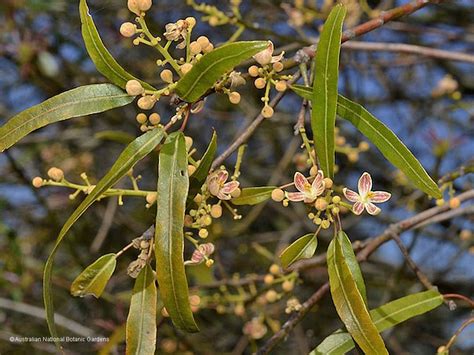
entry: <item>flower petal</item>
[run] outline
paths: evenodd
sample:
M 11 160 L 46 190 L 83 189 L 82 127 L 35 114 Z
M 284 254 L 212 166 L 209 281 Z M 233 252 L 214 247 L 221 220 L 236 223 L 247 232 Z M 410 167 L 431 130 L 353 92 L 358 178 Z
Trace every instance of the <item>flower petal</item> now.
M 221 200 L 229 200 L 233 197 L 231 195 L 223 193 L 222 190 L 218 190 L 220 191 L 216 194 L 216 197 L 220 199 Z
M 296 172 L 294 176 L 294 183 L 296 188 L 301 192 L 305 192 L 306 190 L 306 186 L 310 184 L 309 183 L 305 176 L 299 172 Z
M 352 212 L 357 215 L 359 215 L 363 212 L 364 208 L 364 204 L 361 202 L 355 202 L 352 208 Z
M 226 183 L 225 183 L 221 189 L 220 188 L 220 192 L 227 194 L 229 194 L 231 193 L 238 188 L 240 183 L 237 181 L 231 181 Z
M 380 213 L 381 211 L 381 209 L 373 204 L 374 203 L 369 202 L 365 204 L 365 207 L 368 213 L 372 215 L 376 215 Z
M 228 178 L 228 172 L 225 170 L 221 170 L 217 172 L 217 179 L 220 184 L 224 184 L 227 180 Z
M 351 202 L 356 202 L 360 201 L 360 196 L 355 192 L 347 188 L 344 188 L 343 191 L 343 193 L 347 200 L 348 200 Z
M 369 194 L 369 198 L 371 202 L 377 203 L 381 203 L 385 202 L 390 199 L 391 195 L 389 192 L 381 191 L 374 191 Z
M 286 195 L 288 199 L 289 200 L 295 202 L 303 201 L 305 198 L 305 194 L 301 192 L 287 192 Z
M 322 184 L 324 177 L 323 171 L 319 170 L 314 179 L 312 185 L 313 188 L 315 189 L 319 188 Z
M 359 194 L 363 200 L 365 197 L 372 188 L 372 179 L 369 173 L 365 172 L 364 172 L 360 178 L 358 182 L 358 188 Z

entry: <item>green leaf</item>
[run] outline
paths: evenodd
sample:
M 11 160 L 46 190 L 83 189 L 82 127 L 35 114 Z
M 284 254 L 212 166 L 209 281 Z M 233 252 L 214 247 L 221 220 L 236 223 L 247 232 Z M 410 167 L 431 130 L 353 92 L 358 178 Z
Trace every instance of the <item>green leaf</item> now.
M 198 194 L 208 175 L 216 152 L 217 146 L 217 136 L 214 130 L 210 143 L 206 151 L 200 160 L 199 166 L 198 166 L 193 174 L 189 178 L 189 189 L 188 200 L 187 204 L 191 203 L 193 198 Z
M 359 104 L 352 101 L 339 94 L 338 99 L 337 113 L 340 117 L 349 121 L 376 146 L 381 152 L 392 164 L 403 172 L 413 183 L 416 187 L 435 198 L 441 198 L 442 195 L 438 187 L 428 174 L 421 164 L 411 152 L 395 134 L 385 125 Z M 311 100 L 312 92 L 310 88 L 299 85 L 294 85 L 290 87 L 297 94 L 306 99 Z
M 157 291 L 154 274 L 151 267 L 148 263 L 140 272 L 136 280 L 134 285 L 126 327 L 126 354 L 154 354 L 155 350 L 157 326 L 156 323 L 157 301 Z
M 443 296 L 434 290 L 427 291 L 414 294 L 395 300 L 373 310 L 369 312 L 379 333 L 396 325 L 416 316 L 426 313 L 437 307 L 443 303 Z M 314 355 L 337 355 L 344 354 L 354 348 L 354 343 L 350 334 L 342 330 L 337 330 L 326 338 L 309 354 Z
M 175 90 L 180 98 L 188 102 L 195 102 L 212 87 L 221 76 L 252 56 L 263 50 L 268 46 L 268 42 L 264 41 L 243 41 L 226 44 L 206 54 L 193 66 L 191 70 L 182 77 L 178 82 Z
M 263 202 L 267 200 L 271 197 L 272 191 L 278 187 L 275 186 L 266 186 L 262 187 L 255 187 L 243 188 L 239 197 L 232 199 L 231 202 L 236 205 L 255 205 Z
M 353 249 L 352 244 L 345 232 L 340 231 L 337 236 L 341 245 L 344 257 L 345 260 L 351 272 L 351 274 L 363 299 L 366 306 L 368 305 L 365 285 L 362 273 L 359 264 L 357 260 Z
M 115 84 L 124 89 L 127 81 L 134 79 L 139 81 L 145 89 L 152 90 L 157 90 L 145 82 L 138 79 L 128 73 L 125 69 L 121 67 L 105 47 L 101 39 L 96 27 L 90 14 L 86 0 L 80 0 L 80 4 L 79 7 L 82 26 L 82 35 L 88 53 L 95 65 L 98 71 Z
M 16 115 L 0 128 L 0 152 L 12 146 L 18 141 L 33 131 L 49 124 L 75 117 L 83 116 L 106 111 L 118 107 L 125 106 L 134 100 L 134 98 L 112 84 L 96 84 L 94 85 L 82 86 L 65 92 L 51 98 Z
M 363 351 L 367 354 L 388 354 L 383 341 L 376 328 L 372 320 L 363 298 L 352 275 L 344 256 L 341 244 L 339 238 L 335 237 L 331 242 L 328 248 L 327 259 L 330 287 L 332 297 L 336 310 L 348 331 Z
M 92 294 L 97 298 L 100 297 L 114 271 L 116 266 L 116 254 L 113 253 L 102 256 L 84 270 L 73 282 L 70 289 L 72 295 L 81 297 Z
M 338 101 L 338 115 L 352 123 L 355 127 L 371 141 L 392 164 L 403 172 L 413 183 L 416 187 L 435 198 L 441 198 L 442 194 L 437 185 L 431 178 L 417 159 L 392 131 L 363 107 L 360 105 L 340 95 Z
M 93 190 L 87 196 L 69 218 L 63 226 L 45 265 L 43 281 L 43 295 L 46 312 L 46 318 L 50 332 L 53 337 L 57 338 L 58 336 L 54 320 L 54 309 L 51 291 L 51 280 L 53 263 L 55 255 L 62 241 L 72 226 L 93 203 L 102 196 L 105 191 L 106 191 L 116 183 L 139 161 L 151 152 L 162 140 L 165 134 L 161 128 L 157 128 L 142 135 L 137 138 L 125 148 L 106 175 L 101 179 Z M 59 342 L 55 343 L 60 346 Z
M 305 235 L 301 237 L 295 241 L 282 251 L 279 257 L 283 268 L 289 267 L 290 265 L 298 260 L 306 258 L 311 258 L 314 254 L 316 250 L 318 242 L 316 234 L 311 233 Z
M 188 162 L 184 135 L 180 132 L 171 135 L 160 151 L 157 191 L 157 210 L 155 230 L 155 250 L 157 277 L 162 298 L 165 306 L 175 326 L 180 329 L 190 332 L 197 332 L 198 328 L 193 317 L 189 302 L 189 291 L 185 271 L 183 253 L 184 245 L 183 234 L 185 209 L 189 183 L 187 168 Z
M 346 12 L 344 5 L 336 5 L 332 10 L 325 23 L 317 46 L 315 61 L 316 65 L 313 86 L 311 126 L 314 138 L 314 142 L 321 168 L 326 176 L 331 178 L 333 177 L 335 156 L 334 135 L 338 89 L 339 58 L 343 23 Z

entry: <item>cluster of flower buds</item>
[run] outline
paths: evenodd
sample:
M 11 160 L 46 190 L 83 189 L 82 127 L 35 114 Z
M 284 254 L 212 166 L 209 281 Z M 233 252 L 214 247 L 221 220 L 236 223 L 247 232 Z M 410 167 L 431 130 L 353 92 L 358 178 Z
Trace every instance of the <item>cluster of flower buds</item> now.
M 47 174 L 50 179 L 55 182 L 60 182 L 64 180 L 64 172 L 61 168 L 53 167 L 48 170 Z M 35 188 L 39 188 L 45 185 L 47 182 L 46 180 L 38 176 L 33 178 L 32 183 L 32 184 Z
M 132 261 L 129 265 L 127 269 L 127 273 L 131 278 L 136 278 L 140 272 L 146 265 L 151 255 L 151 252 L 153 248 L 153 245 L 150 239 L 146 237 L 142 236 L 133 240 L 133 247 L 141 251 L 136 260 Z
M 220 10 L 216 7 L 208 4 L 202 3 L 197 3 L 193 0 L 187 0 L 187 4 L 191 6 L 196 10 L 204 14 L 202 18 L 203 21 L 207 21 L 213 27 L 236 22 L 237 18 L 239 11 L 238 9 L 241 2 L 241 0 L 231 0 L 232 11 L 234 14 L 233 18 L 227 15 L 227 14 Z
M 336 147 L 335 148 L 338 153 L 346 155 L 349 162 L 352 163 L 356 163 L 359 159 L 359 153 L 365 152 L 369 150 L 369 145 L 366 141 L 361 141 L 355 148 L 348 144 L 344 136 L 340 135 L 340 131 L 338 127 L 335 127 L 335 143 Z
M 140 131 L 145 132 L 156 127 L 160 125 L 161 117 L 158 113 L 153 113 L 149 115 L 147 115 L 143 113 L 140 113 L 136 115 L 136 120 L 140 125 Z
M 282 61 L 284 52 L 281 53 L 275 56 L 273 55 L 274 49 L 273 43 L 270 40 L 267 48 L 253 56 L 253 57 L 260 66 L 252 65 L 248 70 L 249 75 L 255 78 L 254 84 L 257 89 L 265 89 L 265 93 L 262 99 L 264 106 L 260 113 L 266 118 L 269 118 L 273 116 L 274 112 L 273 108 L 269 104 L 270 99 L 269 95 L 271 87 L 274 86 L 276 90 L 281 92 L 287 90 L 287 80 L 291 78 L 290 76 L 280 74 L 284 68 Z

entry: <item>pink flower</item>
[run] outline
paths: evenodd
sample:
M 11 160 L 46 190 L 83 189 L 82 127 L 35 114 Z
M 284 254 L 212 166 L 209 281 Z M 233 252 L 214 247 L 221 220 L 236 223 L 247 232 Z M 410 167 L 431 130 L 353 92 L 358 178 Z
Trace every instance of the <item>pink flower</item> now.
M 295 186 L 299 192 L 287 192 L 287 198 L 291 201 L 297 202 L 298 201 L 303 201 L 306 203 L 311 203 L 315 201 L 325 190 L 325 186 L 323 172 L 319 170 L 311 185 L 306 177 L 302 174 L 300 172 L 296 172 L 294 176 L 294 182 Z
M 372 179 L 369 173 L 364 172 L 360 178 L 358 182 L 358 188 L 359 194 L 347 188 L 343 188 L 343 193 L 348 200 L 354 203 L 352 210 L 354 214 L 359 215 L 366 209 L 368 213 L 372 215 L 376 215 L 380 213 L 381 209 L 374 205 L 374 203 L 382 203 L 387 201 L 391 196 L 390 192 L 380 191 L 371 191 L 372 187 Z
M 207 243 L 199 245 L 199 248 L 194 251 L 192 255 L 191 260 L 184 261 L 184 265 L 198 265 L 202 263 L 208 257 L 214 252 L 215 248 L 213 244 L 211 243 Z
M 222 200 L 229 200 L 232 198 L 231 194 L 238 189 L 239 185 L 239 181 L 234 181 L 226 182 L 228 178 L 228 172 L 225 170 L 220 170 L 215 172 L 208 176 L 207 181 L 208 188 L 210 193 L 215 196 Z

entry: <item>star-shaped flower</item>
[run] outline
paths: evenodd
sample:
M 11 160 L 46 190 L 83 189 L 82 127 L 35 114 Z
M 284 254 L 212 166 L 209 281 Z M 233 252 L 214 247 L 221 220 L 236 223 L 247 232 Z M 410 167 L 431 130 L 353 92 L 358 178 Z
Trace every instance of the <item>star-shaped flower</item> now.
M 359 179 L 358 184 L 358 188 L 359 194 L 347 188 L 343 188 L 343 193 L 348 200 L 354 203 L 352 210 L 354 214 L 359 215 L 366 209 L 368 213 L 372 215 L 376 215 L 380 213 L 381 209 L 374 205 L 374 203 L 382 203 L 387 201 L 391 196 L 390 192 L 380 191 L 371 191 L 372 187 L 372 179 L 369 173 L 364 172 Z
M 296 189 L 297 187 L 298 192 L 287 192 L 287 198 L 291 201 L 297 202 L 298 201 L 303 201 L 306 203 L 311 203 L 315 201 L 325 190 L 325 186 L 323 173 L 320 169 L 311 184 L 304 175 L 297 171 L 294 176 L 294 182 Z
M 220 170 L 213 173 L 207 178 L 207 182 L 208 188 L 210 193 L 215 196 L 222 200 L 229 200 L 232 198 L 231 194 L 238 189 L 239 185 L 239 181 L 234 181 L 226 182 L 228 178 L 228 172 L 225 170 Z

